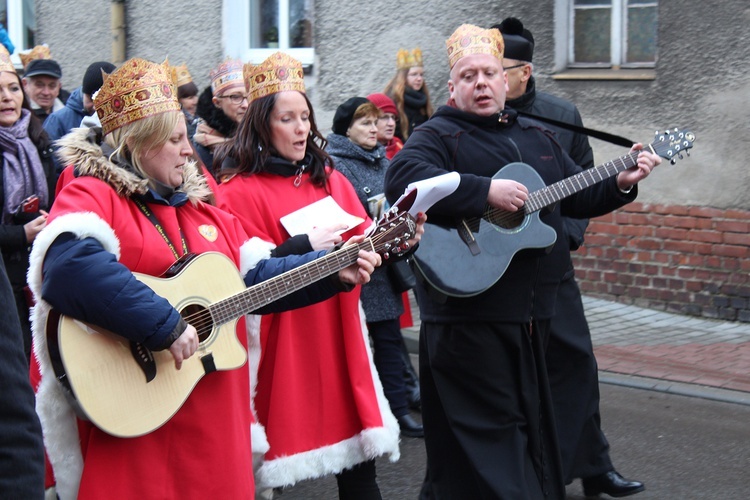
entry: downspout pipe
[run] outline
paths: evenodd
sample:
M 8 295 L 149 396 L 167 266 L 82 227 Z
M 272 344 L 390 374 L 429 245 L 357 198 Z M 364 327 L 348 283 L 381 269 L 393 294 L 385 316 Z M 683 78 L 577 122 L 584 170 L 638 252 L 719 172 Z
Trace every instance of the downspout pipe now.
M 126 0 L 112 0 L 111 5 L 111 19 L 112 41 L 112 63 L 118 65 L 126 60 L 126 17 L 125 12 Z

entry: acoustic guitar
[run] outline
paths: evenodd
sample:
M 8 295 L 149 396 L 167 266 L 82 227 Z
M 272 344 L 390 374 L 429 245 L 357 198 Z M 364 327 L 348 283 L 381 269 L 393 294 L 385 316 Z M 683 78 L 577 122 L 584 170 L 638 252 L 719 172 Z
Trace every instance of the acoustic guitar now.
M 488 206 L 481 218 L 461 219 L 452 227 L 427 223 L 419 246 L 412 259 L 419 274 L 429 286 L 446 296 L 459 297 L 471 297 L 486 291 L 502 277 L 514 256 L 521 250 L 550 248 L 555 242 L 557 236 L 555 230 L 540 220 L 539 211 L 573 194 L 637 165 L 638 152 L 634 151 L 617 159 L 586 170 L 547 186 L 537 172 L 527 164 L 517 162 L 506 165 L 496 173 L 493 179 L 512 179 L 524 185 L 529 189 L 528 199 L 521 210 L 511 212 Z M 673 163 L 693 146 L 694 135 L 688 131 L 676 129 L 662 133 L 657 133 L 655 141 L 643 148 Z
M 98 327 L 52 311 L 47 320 L 46 330 L 48 349 L 56 376 L 72 398 L 78 413 L 109 434 L 120 437 L 133 437 L 149 433 L 166 423 L 180 408 L 202 378 L 213 371 L 238 369 L 247 361 L 247 354 L 237 338 L 236 323 L 241 316 L 335 273 L 356 262 L 360 249 L 378 252 L 385 258 L 405 250 L 405 242 L 414 236 L 417 222 L 409 215 L 393 209 L 384 215 L 362 243 L 346 246 L 317 259 L 248 288 L 232 261 L 222 254 L 212 252 L 182 257 L 162 278 L 134 273 L 137 278 L 171 303 L 198 332 L 200 342 L 197 352 L 185 361 L 179 371 L 175 368 L 174 359 L 168 350 L 153 352 L 141 345 Z

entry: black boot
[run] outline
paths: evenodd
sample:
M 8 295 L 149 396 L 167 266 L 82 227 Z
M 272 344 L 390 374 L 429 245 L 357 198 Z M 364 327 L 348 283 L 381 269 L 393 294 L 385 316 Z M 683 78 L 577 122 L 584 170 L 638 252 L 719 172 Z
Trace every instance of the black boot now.
M 406 391 L 407 401 L 410 408 L 417 411 L 421 411 L 421 399 L 418 376 L 413 366 L 410 355 L 402 336 L 402 355 L 404 362 L 404 382 Z
M 613 470 L 609 472 L 595 476 L 582 479 L 584 493 L 586 497 L 596 497 L 603 493 L 616 498 L 632 495 L 642 491 L 646 488 L 643 483 L 636 481 L 631 481 L 624 478 L 616 471 Z

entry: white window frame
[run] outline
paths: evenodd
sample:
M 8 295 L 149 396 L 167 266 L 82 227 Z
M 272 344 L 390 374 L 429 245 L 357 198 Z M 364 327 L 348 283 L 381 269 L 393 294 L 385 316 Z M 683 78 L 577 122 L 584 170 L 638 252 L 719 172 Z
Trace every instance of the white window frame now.
M 612 0 L 611 10 L 612 14 L 610 58 L 610 62 L 590 63 L 580 63 L 574 62 L 574 39 L 575 35 L 574 31 L 575 0 L 557 0 L 555 8 L 555 18 L 560 20 L 555 29 L 555 39 L 559 48 L 556 52 L 555 70 L 559 71 L 569 68 L 612 68 L 616 69 L 621 67 L 634 68 L 655 68 L 655 62 L 625 62 L 628 47 L 626 38 L 627 31 L 627 0 Z M 658 7 L 658 0 L 654 0 L 650 3 L 641 5 Z
M 25 47 L 23 42 L 24 36 L 24 29 L 23 0 L 6 0 L 7 26 L 5 26 L 11 41 L 15 47 L 15 52 L 11 55 L 11 60 L 17 68 L 22 67 L 18 53 L 34 47 Z
M 305 66 L 312 66 L 315 58 L 315 48 L 289 48 L 289 0 L 277 0 L 279 5 L 279 48 L 250 48 L 250 0 L 223 0 L 223 42 L 227 56 L 256 64 L 261 62 L 276 51 L 283 51 L 298 60 Z

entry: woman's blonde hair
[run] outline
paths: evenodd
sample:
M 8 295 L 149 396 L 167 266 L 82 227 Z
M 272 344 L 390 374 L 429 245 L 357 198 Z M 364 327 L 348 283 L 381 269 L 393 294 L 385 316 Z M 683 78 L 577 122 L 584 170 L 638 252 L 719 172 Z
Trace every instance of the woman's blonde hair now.
M 147 151 L 161 147 L 169 140 L 179 120 L 185 120 L 182 111 L 171 111 L 163 113 L 146 117 L 123 126 L 109 133 L 104 139 L 106 143 L 114 149 L 112 157 L 119 155 L 128 159 L 139 174 L 144 178 L 150 177 L 143 171 L 140 160 Z
M 408 73 L 411 68 L 397 69 L 396 74 L 386 86 L 383 92 L 391 98 L 396 106 L 399 116 L 399 126 L 404 141 L 409 137 L 409 120 L 405 113 L 404 98 Z M 434 112 L 426 82 L 426 81 L 422 85 L 421 90 L 427 98 L 427 103 L 424 110 L 427 117 L 431 116 Z

